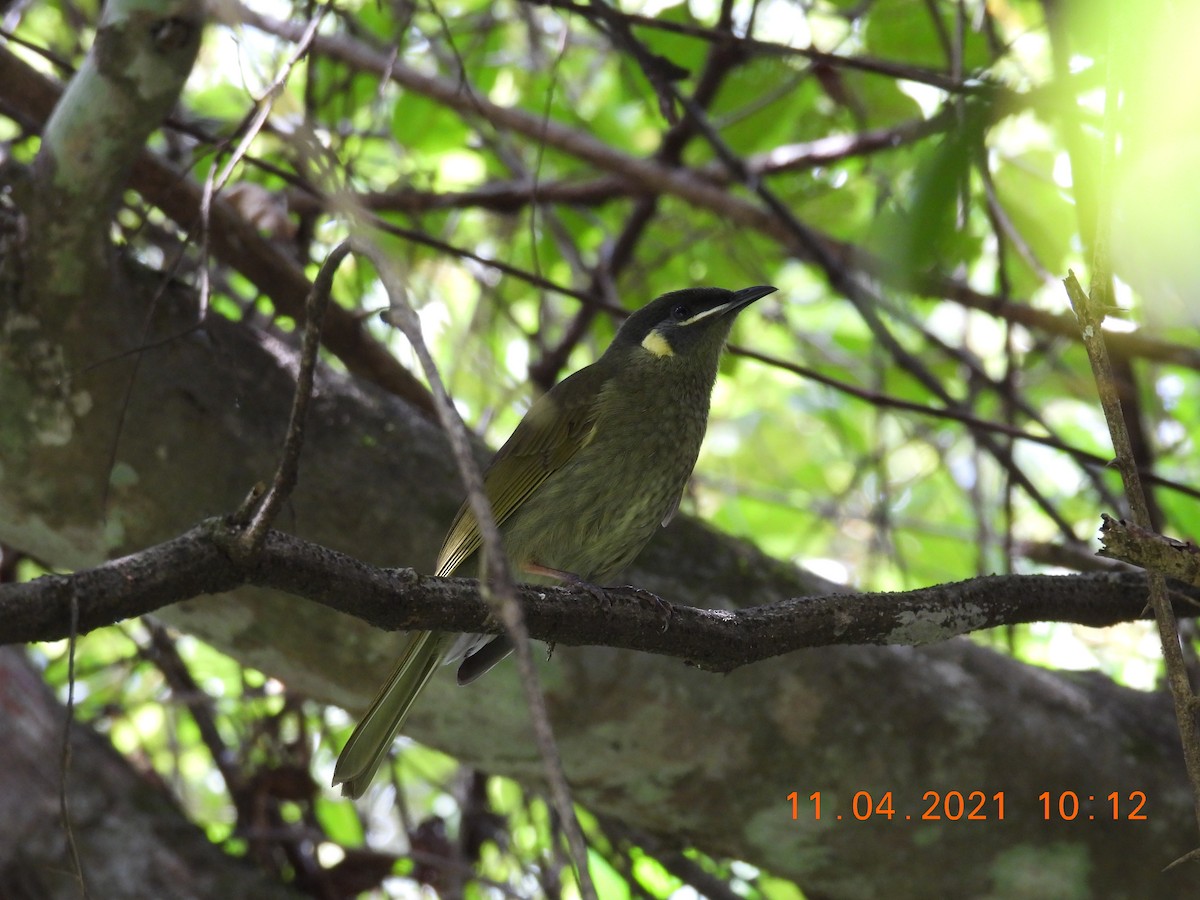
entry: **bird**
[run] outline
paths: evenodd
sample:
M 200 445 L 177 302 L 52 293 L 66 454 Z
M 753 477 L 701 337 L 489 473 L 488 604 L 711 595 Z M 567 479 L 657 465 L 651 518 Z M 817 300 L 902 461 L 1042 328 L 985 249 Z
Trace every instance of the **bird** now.
M 703 442 L 719 360 L 737 313 L 777 288 L 760 284 L 735 291 L 711 287 L 696 287 L 664 293 L 629 316 L 597 361 L 573 373 L 536 400 L 484 472 L 484 490 L 493 511 L 514 576 L 527 583 L 603 583 L 619 574 L 676 512 Z M 343 796 L 358 797 L 366 790 L 414 702 L 440 664 L 460 660 L 458 684 L 471 683 L 512 651 L 507 637 L 466 636 L 424 631 L 409 634 L 398 663 L 348 740 L 334 768 L 333 785 L 341 785 Z M 448 531 L 435 564 L 436 575 L 446 577 L 477 567 L 482 535 L 468 502 L 463 503 Z

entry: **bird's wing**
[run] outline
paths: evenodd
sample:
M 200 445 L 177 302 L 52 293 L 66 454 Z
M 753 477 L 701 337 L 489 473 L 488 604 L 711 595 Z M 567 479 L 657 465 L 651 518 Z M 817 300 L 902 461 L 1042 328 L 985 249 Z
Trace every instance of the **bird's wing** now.
M 484 476 L 484 487 L 498 525 L 502 525 L 548 477 L 561 468 L 592 439 L 596 422 L 598 399 L 605 376 L 593 365 L 577 372 L 537 400 L 492 461 Z M 478 522 L 465 501 L 449 530 L 438 558 L 436 571 L 439 576 L 450 575 L 481 546 Z

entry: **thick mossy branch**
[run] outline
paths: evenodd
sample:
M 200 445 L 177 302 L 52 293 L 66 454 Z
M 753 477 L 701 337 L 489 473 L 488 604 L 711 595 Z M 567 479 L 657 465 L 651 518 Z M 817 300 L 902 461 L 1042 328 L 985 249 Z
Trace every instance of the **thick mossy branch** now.
M 85 294 L 105 273 L 111 220 L 132 168 L 148 139 L 176 102 L 197 56 L 203 24 L 202 7 L 196 0 L 114 0 L 106 5 L 93 47 L 68 86 L 47 124 L 34 170 L 35 202 L 31 219 L 39 235 L 39 256 L 31 274 L 57 295 L 75 297 Z
M 531 637 L 568 645 L 605 645 L 676 657 L 707 670 L 724 671 L 803 648 L 850 644 L 926 645 L 989 627 L 1045 620 L 1065 621 L 1099 627 L 1145 617 L 1145 577 L 1139 573 L 1106 573 L 1068 576 L 1021 575 L 984 577 L 909 592 L 842 594 L 798 598 L 734 611 L 675 606 L 669 613 L 629 588 L 610 589 L 601 597 L 580 587 L 525 587 L 519 592 Z M 241 532 L 216 518 L 156 547 L 71 575 L 49 575 L 28 583 L 0 587 L 0 643 L 58 639 L 69 634 L 72 601 L 79 604 L 79 630 L 88 631 L 180 601 L 250 585 L 277 589 L 353 615 L 383 629 L 424 629 L 487 633 L 499 631 L 473 579 L 423 576 L 410 569 L 377 568 L 322 546 L 279 532 L 269 532 L 260 556 L 244 565 L 229 551 Z

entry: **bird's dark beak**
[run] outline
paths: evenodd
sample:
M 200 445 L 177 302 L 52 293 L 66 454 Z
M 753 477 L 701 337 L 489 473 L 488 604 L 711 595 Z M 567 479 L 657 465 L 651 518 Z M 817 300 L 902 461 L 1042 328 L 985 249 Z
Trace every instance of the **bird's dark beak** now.
M 725 305 L 725 312 L 730 313 L 736 312 L 753 302 L 767 295 L 776 292 L 777 288 L 769 285 L 757 285 L 759 286 L 748 287 L 735 292 L 730 300 Z

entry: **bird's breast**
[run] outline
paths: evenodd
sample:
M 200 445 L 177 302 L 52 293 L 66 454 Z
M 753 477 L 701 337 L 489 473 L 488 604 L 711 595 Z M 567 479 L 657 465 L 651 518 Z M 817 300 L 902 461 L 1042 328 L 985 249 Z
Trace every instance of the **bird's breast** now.
M 503 529 L 507 553 L 516 567 L 529 563 L 566 571 L 590 581 L 602 582 L 617 575 L 641 551 L 679 499 L 697 458 L 707 421 L 707 390 L 700 403 L 680 404 L 679 387 L 653 385 L 667 390 L 632 391 L 624 388 L 615 402 L 602 402 L 591 439 L 564 466 L 547 478 L 505 523 Z

